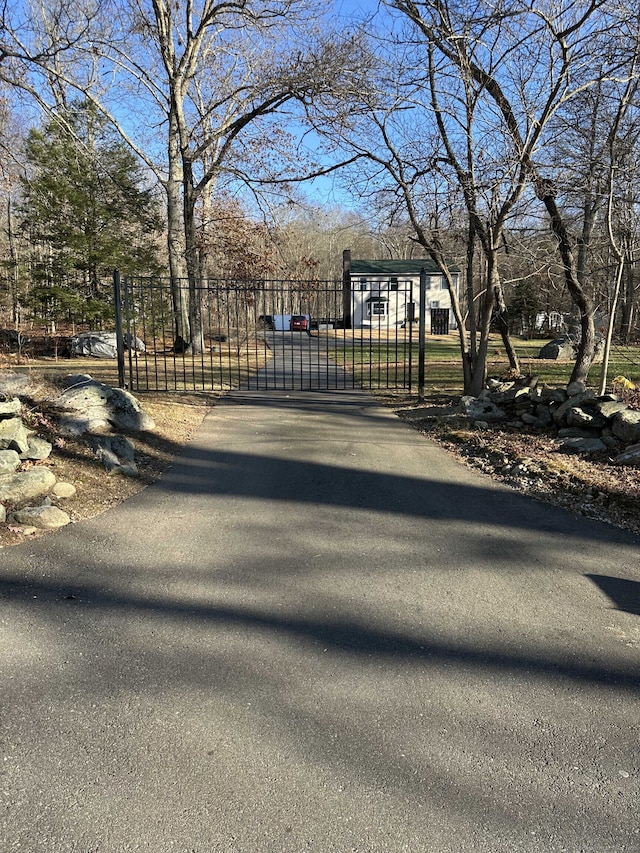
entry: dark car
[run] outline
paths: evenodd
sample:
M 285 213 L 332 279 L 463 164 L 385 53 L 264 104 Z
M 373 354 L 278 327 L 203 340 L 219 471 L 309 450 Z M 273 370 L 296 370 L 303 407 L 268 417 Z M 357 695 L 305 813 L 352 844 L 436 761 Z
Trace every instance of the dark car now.
M 292 315 L 290 325 L 291 330 L 305 331 L 309 331 L 309 321 L 307 317 L 303 315 Z

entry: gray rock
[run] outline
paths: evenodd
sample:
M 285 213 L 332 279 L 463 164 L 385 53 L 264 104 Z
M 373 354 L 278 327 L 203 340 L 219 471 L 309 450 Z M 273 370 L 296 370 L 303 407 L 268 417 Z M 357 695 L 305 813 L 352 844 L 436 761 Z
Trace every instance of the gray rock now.
M 35 507 L 24 507 L 14 511 L 11 515 L 12 519 L 19 524 L 31 526 L 40 529 L 56 529 L 69 524 L 71 519 L 67 513 L 55 506 L 46 505 Z
M 72 352 L 76 355 L 110 359 L 117 357 L 117 338 L 115 332 L 85 332 L 72 338 L 71 345 Z M 128 333 L 124 338 L 125 347 L 144 352 L 146 348 L 144 342 Z
M 614 461 L 616 464 L 640 467 L 640 442 L 639 444 L 631 445 L 625 449 L 622 453 L 615 457 Z
M 588 438 L 590 439 L 594 437 L 594 432 L 590 430 L 577 427 L 565 427 L 558 430 L 558 437 L 562 439 L 565 438 Z
M 481 421 L 492 422 L 504 420 L 506 415 L 496 404 L 489 400 L 484 400 L 471 396 L 463 396 L 461 399 L 461 407 L 466 417 L 473 421 Z
M 575 357 L 575 350 L 573 341 L 565 337 L 559 337 L 545 344 L 539 352 L 537 357 L 541 359 L 547 359 L 561 361 L 572 361 Z
M 21 403 L 19 398 L 13 398 L 11 399 L 0 399 L 0 418 L 12 417 L 21 413 Z
M 14 450 L 7 449 L 5 450 L 0 450 L 0 475 L 11 474 L 16 470 L 20 463 L 20 455 Z
M 640 411 L 626 409 L 616 413 L 613 418 L 611 426 L 613 434 L 620 439 L 626 444 L 631 445 L 640 443 Z
M 114 388 L 85 377 L 74 377 L 75 383 L 60 394 L 54 402 L 57 407 L 67 412 L 73 412 L 75 417 L 63 419 L 64 428 L 74 434 L 85 432 L 103 432 L 110 426 L 116 429 L 142 431 L 155 429 L 155 424 L 152 418 L 144 412 L 135 397 L 123 389 Z
M 98 436 L 92 442 L 96 455 L 102 462 L 106 470 L 110 473 L 121 474 L 125 476 L 138 476 L 138 470 L 134 460 L 135 456 L 135 450 L 130 440 L 125 437 L 118 435 L 114 436 Z
M 526 412 L 521 415 L 522 420 L 525 424 L 533 426 L 537 424 L 540 418 L 535 414 L 528 412 Z
M 607 424 L 607 419 L 594 409 L 582 408 L 577 406 L 569 409 L 566 418 L 568 426 L 585 427 L 596 429 L 603 429 Z
M 558 442 L 559 449 L 564 451 L 582 454 L 586 454 L 605 451 L 607 449 L 605 444 L 598 438 L 584 438 L 577 437 L 573 438 L 567 438 Z
M 512 387 L 504 391 L 491 392 L 489 399 L 496 404 L 523 403 L 530 403 L 530 390 L 528 386 L 524 387 Z
M 109 399 L 111 391 L 110 386 L 103 384 L 81 375 L 77 377 L 71 377 L 73 383 L 64 390 L 55 401 L 55 405 L 64 410 L 81 411 L 105 407 Z
M 56 480 L 55 475 L 47 468 L 38 466 L 27 471 L 4 475 L 0 476 L 0 500 L 6 503 L 17 504 L 44 496 L 51 490 Z
M 564 388 L 555 388 L 545 385 L 540 388 L 535 388 L 530 394 L 531 399 L 536 403 L 549 404 L 556 403 L 560 404 L 566 401 L 569 396 Z
M 628 406 L 623 400 L 601 399 L 594 402 L 594 407 L 604 418 L 611 419 L 619 412 L 627 410 Z
M 536 408 L 537 419 L 534 425 L 537 429 L 544 429 L 550 426 L 553 422 L 552 414 L 548 406 L 544 405 L 538 405 Z
M 29 436 L 33 433 L 25 427 L 21 419 L 16 417 L 0 420 L 0 449 L 13 449 L 21 453 L 27 452 L 29 448 Z
M 109 401 L 110 418 L 116 429 L 122 429 L 140 431 L 152 431 L 156 428 L 153 419 L 144 411 L 135 397 L 124 389 L 112 389 L 112 394 Z
M 61 435 L 78 436 L 87 433 L 98 434 L 103 433 L 107 433 L 111 431 L 111 424 L 107 417 L 105 411 L 97 409 L 83 414 L 64 414 L 59 417 L 58 422 L 58 427 Z
M 487 389 L 491 392 L 504 392 L 514 387 L 515 383 L 514 381 L 506 381 L 494 378 L 488 378 L 487 383 Z
M 621 449 L 621 442 L 617 439 L 611 435 L 608 435 L 605 430 L 601 436 L 601 439 L 608 449 L 619 452 Z
M 0 504 L 0 523 L 4 523 L 6 520 L 6 509 L 4 505 Z
M 560 404 L 553 412 L 553 419 L 557 424 L 561 423 L 571 408 L 577 407 L 581 404 L 588 401 L 594 401 L 596 397 L 593 391 L 585 391 L 567 399 L 565 402 Z
M 20 459 L 36 460 L 40 461 L 49 458 L 52 451 L 52 447 L 51 443 L 35 435 L 31 435 L 28 439 L 28 450 L 20 455 Z
M 77 493 L 76 487 L 73 484 L 61 481 L 57 481 L 53 487 L 52 493 L 56 498 L 63 499 L 68 499 L 74 497 Z

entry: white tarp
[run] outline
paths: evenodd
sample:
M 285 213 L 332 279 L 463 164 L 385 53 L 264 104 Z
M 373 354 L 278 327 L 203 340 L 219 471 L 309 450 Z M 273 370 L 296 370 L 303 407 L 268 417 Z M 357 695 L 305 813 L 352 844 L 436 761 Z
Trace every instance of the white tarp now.
M 117 337 L 115 332 L 86 332 L 73 337 L 71 341 L 71 347 L 73 354 L 81 356 L 89 356 L 99 358 L 117 358 Z M 124 336 L 125 347 L 144 352 L 146 348 L 144 342 L 128 334 Z

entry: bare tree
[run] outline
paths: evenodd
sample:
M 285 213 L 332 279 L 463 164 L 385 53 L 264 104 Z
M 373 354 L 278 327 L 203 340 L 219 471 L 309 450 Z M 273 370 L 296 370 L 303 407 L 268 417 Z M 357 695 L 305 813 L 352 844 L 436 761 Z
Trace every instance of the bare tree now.
M 563 164 L 555 164 L 555 169 L 544 169 L 538 156 L 553 116 L 581 90 L 591 87 L 601 78 L 629 73 L 623 69 L 629 55 L 619 53 L 620 23 L 626 19 L 618 8 L 612 9 L 599 0 L 566 4 L 509 2 L 500 5 L 476 3 L 472 6 L 443 0 L 390 0 L 390 5 L 408 18 L 429 43 L 473 81 L 493 106 L 512 147 L 512 158 L 508 169 L 525 170 L 537 197 L 545 207 L 558 247 L 566 285 L 580 316 L 581 338 L 572 379 L 585 381 L 594 355 L 595 341 L 592 300 L 580 279 L 575 240 L 559 203 L 557 181 L 553 175 Z M 605 66 L 593 69 L 593 56 L 596 49 L 609 59 Z
M 629 153 L 637 149 L 637 142 L 640 134 L 634 121 L 627 129 L 626 140 L 620 140 L 620 129 L 640 87 L 640 79 L 634 74 L 637 63 L 640 58 L 640 40 L 636 40 L 636 53 L 635 53 L 627 82 L 620 94 L 616 111 L 606 142 L 608 157 L 608 197 L 606 223 L 609 240 L 616 264 L 613 293 L 611 298 L 598 391 L 603 395 L 606 388 L 610 351 L 620 290 L 626 263 L 629 259 L 630 239 L 630 228 L 628 222 L 618 229 L 619 238 L 616 234 L 614 215 L 615 189 L 619 179 L 619 173 L 622 165 L 629 160 Z M 617 218 L 622 221 L 630 208 L 626 205 L 622 205 L 622 216 Z
M 46 47 L 61 41 L 61 31 L 71 19 L 61 3 L 53 20 L 44 8 L 33 9 L 26 28 L 16 19 L 6 21 L 7 46 L 12 58 L 30 72 L 19 81 L 43 105 L 53 109 L 69 88 L 79 91 L 105 114 L 157 178 L 166 193 L 168 257 L 174 292 L 176 348 L 200 350 L 203 344 L 198 299 L 198 204 L 222 177 L 237 182 L 258 177 L 251 170 L 258 164 L 267 173 L 277 152 L 278 135 L 274 118 L 288 103 L 304 103 L 313 93 L 333 85 L 334 74 L 344 67 L 348 52 L 336 41 L 313 38 L 314 12 L 307 0 L 177 0 L 115 0 L 84 16 L 65 54 L 53 53 Z M 271 121 L 271 133 L 262 125 Z M 302 47 L 303 20 L 306 40 Z

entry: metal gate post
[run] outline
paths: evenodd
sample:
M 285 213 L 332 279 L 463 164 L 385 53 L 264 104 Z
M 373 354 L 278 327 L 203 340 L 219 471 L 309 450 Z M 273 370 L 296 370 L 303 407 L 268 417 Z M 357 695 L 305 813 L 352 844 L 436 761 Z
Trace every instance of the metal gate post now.
M 419 314 L 419 351 L 418 374 L 418 398 L 421 403 L 424 399 L 425 372 L 426 332 L 426 271 L 423 267 L 420 272 Z
M 125 371 L 124 348 L 124 339 L 122 317 L 122 309 L 121 294 L 120 275 L 118 270 L 113 270 L 114 299 L 115 307 L 116 334 L 117 356 L 118 380 L 120 388 L 125 388 Z

